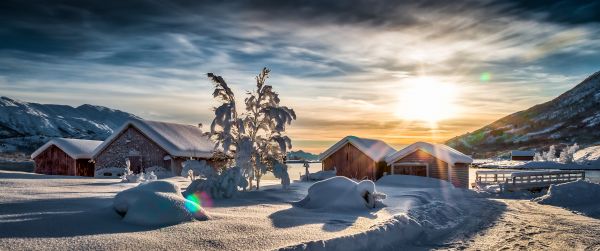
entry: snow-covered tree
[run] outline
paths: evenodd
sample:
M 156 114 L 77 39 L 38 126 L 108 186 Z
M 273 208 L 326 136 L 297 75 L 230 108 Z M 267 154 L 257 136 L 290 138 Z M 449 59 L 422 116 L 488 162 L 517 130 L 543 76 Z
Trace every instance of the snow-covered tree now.
M 556 150 L 554 145 L 551 145 L 548 151 L 543 154 L 546 161 L 554 161 L 556 158 Z
M 244 100 L 245 109 L 244 113 L 238 113 L 234 93 L 222 77 L 209 73 L 208 77 L 215 83 L 215 90 L 213 96 L 220 101 L 221 105 L 215 108 L 215 118 L 211 125 L 211 134 L 225 152 L 235 156 L 235 166 L 239 167 L 242 173 L 249 181 L 251 187 L 255 180 L 257 190 L 260 186 L 260 178 L 268 171 L 276 171 L 278 177 L 282 179 L 282 184 L 289 183 L 289 177 L 287 173 L 287 167 L 283 169 L 283 157 L 291 147 L 291 139 L 285 135 L 286 125 L 290 125 L 292 121 L 296 119 L 296 115 L 293 109 L 280 105 L 279 95 L 274 91 L 272 86 L 265 83 L 270 73 L 270 69 L 264 68 L 256 78 L 256 88 L 252 91 L 248 91 Z M 288 179 L 287 183 L 284 179 Z
M 574 155 L 577 150 L 579 150 L 579 147 L 577 143 L 573 144 L 575 145 L 565 147 L 561 152 L 560 154 L 559 161 L 562 163 L 567 163 L 565 164 L 572 163 L 574 159 Z

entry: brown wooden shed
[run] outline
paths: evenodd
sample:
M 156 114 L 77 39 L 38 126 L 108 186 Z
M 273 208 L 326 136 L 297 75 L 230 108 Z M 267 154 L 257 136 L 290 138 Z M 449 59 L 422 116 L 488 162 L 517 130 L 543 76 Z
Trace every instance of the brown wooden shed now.
M 435 178 L 445 180 L 451 182 L 455 187 L 468 188 L 469 182 L 469 165 L 473 159 L 452 148 L 442 144 L 435 144 L 424 142 L 416 142 L 395 153 L 390 155 L 385 158 L 387 165 L 384 171 L 390 174 L 413 175 Z
M 171 171 L 173 175 L 180 175 L 182 168 L 181 164 L 187 159 L 202 159 L 207 161 L 209 165 L 219 165 L 225 160 L 216 158 L 215 143 L 208 138 L 197 126 L 146 120 L 132 120 L 127 122 L 117 130 L 96 149 L 92 157 L 95 162 L 95 168 L 98 173 L 102 173 L 101 169 L 110 168 L 126 168 L 126 160 L 129 160 L 131 170 L 136 174 L 148 168 L 157 166 Z
M 57 175 L 84 176 L 94 176 L 94 164 L 90 162 L 91 157 L 94 149 L 100 145 L 102 141 L 75 139 L 57 138 L 51 140 L 35 151 L 31 156 L 35 163 L 35 167 L 34 172 L 42 174 Z
M 385 165 L 384 158 L 388 155 L 394 153 L 395 149 L 382 141 L 373 139 L 361 138 L 354 136 L 347 136 L 335 144 L 320 155 L 323 170 L 333 170 L 335 167 L 337 175 L 361 180 L 366 179 L 377 180 L 382 174 L 381 170 Z

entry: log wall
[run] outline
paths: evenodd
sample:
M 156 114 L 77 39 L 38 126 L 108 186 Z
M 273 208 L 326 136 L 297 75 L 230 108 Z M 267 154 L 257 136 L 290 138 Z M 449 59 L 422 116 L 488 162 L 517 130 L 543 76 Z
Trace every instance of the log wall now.
M 456 163 L 451 169 L 451 183 L 456 187 L 464 188 L 468 188 L 469 186 L 469 165 L 464 163 Z
M 58 175 L 75 175 L 75 160 L 73 159 L 58 147 L 52 145 L 43 152 L 34 158 L 35 166 L 34 172 L 39 174 Z
M 353 145 L 349 143 L 323 160 L 322 164 L 324 170 L 333 170 L 334 166 L 337 170 L 337 175 L 360 180 L 367 178 L 373 180 L 377 178 L 376 174 L 377 162 L 373 160 Z
M 419 149 L 416 151 L 393 163 L 424 163 L 428 164 L 429 177 L 436 178 L 444 180 L 448 180 L 448 174 L 449 164 L 441 160 L 426 152 Z
M 93 176 L 94 164 L 89 162 L 90 159 L 79 159 L 75 160 L 59 148 L 53 145 L 34 158 L 35 166 L 34 173 L 53 175 L 85 176 L 89 177 Z

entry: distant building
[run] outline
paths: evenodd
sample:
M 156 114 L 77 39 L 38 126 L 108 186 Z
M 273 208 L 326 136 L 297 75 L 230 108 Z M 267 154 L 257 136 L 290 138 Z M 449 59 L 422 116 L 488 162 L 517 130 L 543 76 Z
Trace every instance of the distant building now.
M 34 172 L 42 174 L 57 175 L 84 176 L 94 176 L 94 164 L 90 162 L 94 149 L 100 145 L 103 141 L 59 138 L 51 140 L 35 151 L 31 156 L 35 163 L 35 167 Z
M 535 152 L 533 151 L 526 151 L 515 150 L 511 151 L 511 160 L 528 161 L 534 160 Z
M 126 160 L 129 160 L 131 170 L 135 173 L 141 172 L 147 168 L 157 166 L 171 170 L 174 175 L 180 175 L 182 168 L 181 164 L 186 160 L 191 158 L 206 160 L 209 165 L 214 165 L 224 160 L 215 158 L 215 143 L 202 133 L 201 128 L 196 126 L 154 121 L 142 120 L 131 120 L 126 123 L 101 144 L 94 152 L 92 158 L 95 162 L 95 170 L 101 172 L 102 168 L 122 167 L 126 167 Z
M 366 179 L 377 180 L 385 174 L 402 175 L 411 175 L 429 177 L 450 181 L 456 187 L 468 188 L 469 178 L 469 165 L 473 159 L 446 145 L 423 142 L 417 142 L 397 151 L 383 141 L 352 136 L 348 136 L 335 144 L 319 156 L 324 170 L 331 170 L 335 167 L 338 175 L 356 179 Z

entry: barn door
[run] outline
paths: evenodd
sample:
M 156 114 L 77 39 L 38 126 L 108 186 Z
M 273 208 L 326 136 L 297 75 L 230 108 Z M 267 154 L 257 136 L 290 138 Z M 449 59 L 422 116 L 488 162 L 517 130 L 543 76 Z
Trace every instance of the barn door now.
M 128 157 L 130 164 L 130 168 L 133 173 L 139 173 L 143 170 L 142 165 L 142 157 L 140 156 L 128 156 Z

